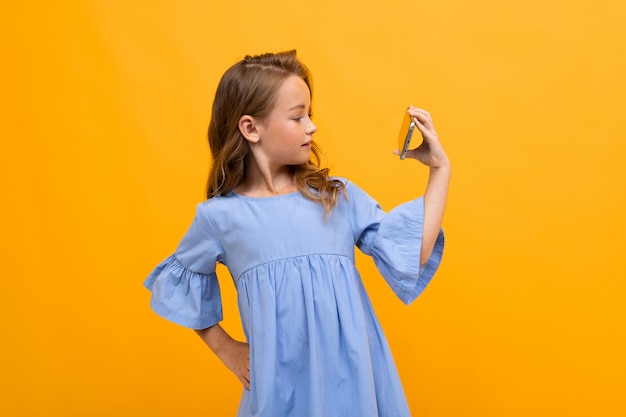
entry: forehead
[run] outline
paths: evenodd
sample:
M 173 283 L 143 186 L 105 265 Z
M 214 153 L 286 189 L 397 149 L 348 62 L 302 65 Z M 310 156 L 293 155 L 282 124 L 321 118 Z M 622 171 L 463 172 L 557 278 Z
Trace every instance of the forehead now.
M 309 107 L 311 98 L 309 89 L 305 82 L 299 76 L 292 75 L 285 79 L 282 83 L 277 92 L 275 108 L 284 110 L 288 110 L 296 106 L 302 106 Z

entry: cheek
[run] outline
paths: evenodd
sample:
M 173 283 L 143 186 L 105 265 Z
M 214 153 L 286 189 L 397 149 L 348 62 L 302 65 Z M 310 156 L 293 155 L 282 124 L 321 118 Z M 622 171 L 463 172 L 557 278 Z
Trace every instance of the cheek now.
M 276 130 L 276 134 L 283 138 L 288 139 L 293 138 L 299 135 L 300 134 L 300 130 L 298 126 L 294 124 L 286 124 L 281 126 Z

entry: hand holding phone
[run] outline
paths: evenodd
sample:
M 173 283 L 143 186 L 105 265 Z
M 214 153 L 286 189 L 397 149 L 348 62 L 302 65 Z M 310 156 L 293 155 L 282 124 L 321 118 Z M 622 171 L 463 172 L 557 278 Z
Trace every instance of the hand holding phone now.
M 400 158 L 401 160 L 405 159 L 411 140 L 413 133 L 415 129 L 415 123 L 409 113 L 405 111 L 405 112 L 398 138 L 398 148 L 400 152 Z

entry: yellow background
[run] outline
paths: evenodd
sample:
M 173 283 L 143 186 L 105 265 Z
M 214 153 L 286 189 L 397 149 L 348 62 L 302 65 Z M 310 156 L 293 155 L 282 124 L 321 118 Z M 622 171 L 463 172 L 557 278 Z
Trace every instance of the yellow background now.
M 16 2 L 3 6 L 0 28 L 2 59 L 1 237 L 3 257 L 0 311 L 2 333 L 0 416 L 227 416 L 235 414 L 241 387 L 192 332 L 167 322 L 148 310 L 149 294 L 141 285 L 146 274 L 176 247 L 203 196 L 209 158 L 205 137 L 213 93 L 223 70 L 245 55 L 295 48 L 314 74 L 314 117 L 331 172 L 353 179 L 388 209 L 423 192 L 427 170 L 413 161 L 400 162 L 391 155 L 404 107 L 410 103 L 430 109 L 454 167 L 445 227 L 448 242 L 442 267 L 426 292 L 409 309 L 393 296 L 366 257 L 358 257 L 363 277 L 393 350 L 413 413 L 417 416 L 626 416 L 626 307 L 626 257 L 625 80 L 626 7 L 618 0 L 584 2 L 533 0 L 518 2 L 481 0 L 403 1 L 154 1 L 70 0 L 57 2 Z M 234 290 L 227 272 L 221 271 L 227 330 L 241 336 Z

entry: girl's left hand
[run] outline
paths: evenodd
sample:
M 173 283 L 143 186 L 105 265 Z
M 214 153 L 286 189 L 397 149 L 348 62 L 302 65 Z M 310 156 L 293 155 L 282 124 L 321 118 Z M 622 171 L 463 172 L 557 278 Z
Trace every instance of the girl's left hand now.
M 449 166 L 449 160 L 440 142 L 431 117 L 430 113 L 423 109 L 417 108 L 410 106 L 407 111 L 411 116 L 422 136 L 423 140 L 422 144 L 416 148 L 408 151 L 405 157 L 416 159 L 425 165 L 431 168 L 440 168 Z M 399 155 L 400 153 L 397 149 L 394 154 Z

